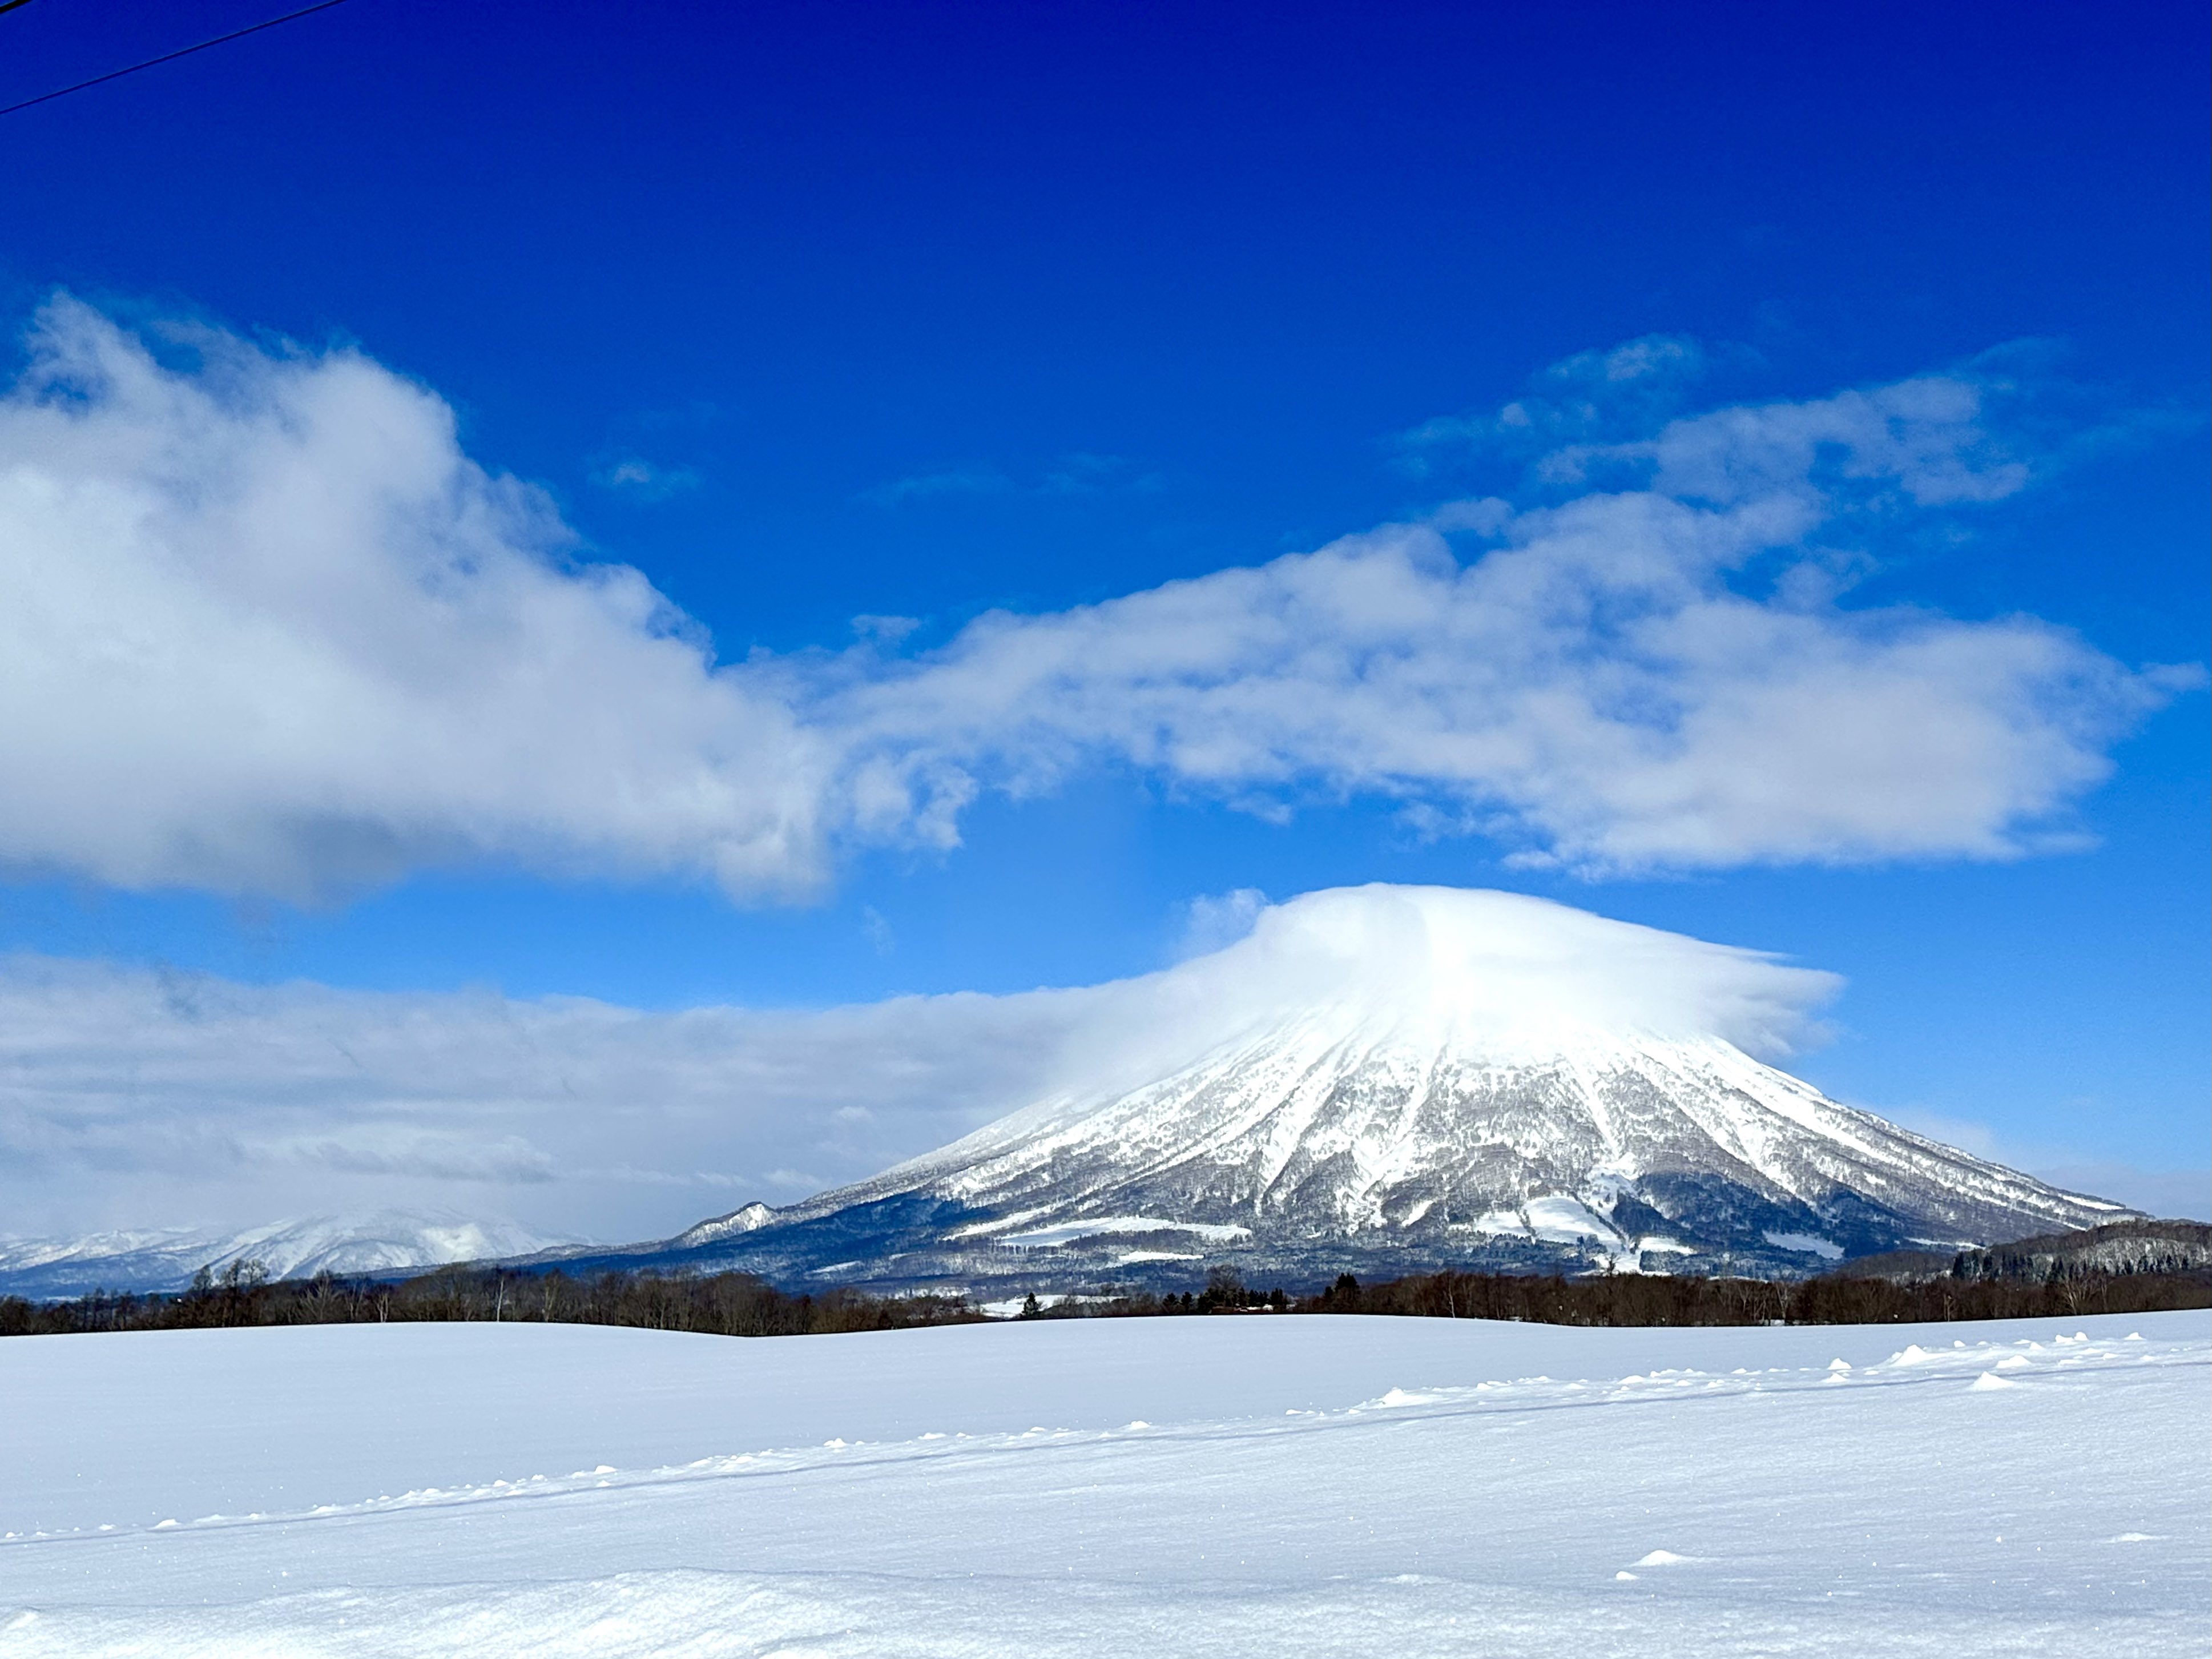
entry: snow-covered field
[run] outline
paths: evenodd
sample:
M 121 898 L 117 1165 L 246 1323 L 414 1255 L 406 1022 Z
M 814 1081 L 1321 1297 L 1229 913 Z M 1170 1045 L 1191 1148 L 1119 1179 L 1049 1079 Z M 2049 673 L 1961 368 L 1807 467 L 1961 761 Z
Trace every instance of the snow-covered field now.
M 2188 1314 L 1983 1326 L 1610 1332 L 1441 1321 L 1267 1316 L 1028 1324 L 754 1341 L 594 1328 L 426 1325 L 8 1339 L 0 1351 L 0 1655 L 299 1656 L 781 1656 L 1623 1655 L 2203 1655 L 2212 1630 L 2212 1315 Z

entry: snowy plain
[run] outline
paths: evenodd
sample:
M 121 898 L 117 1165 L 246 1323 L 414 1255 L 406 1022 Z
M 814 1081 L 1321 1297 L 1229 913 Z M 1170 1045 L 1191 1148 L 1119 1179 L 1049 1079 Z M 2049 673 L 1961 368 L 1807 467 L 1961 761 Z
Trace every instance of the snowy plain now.
M 0 1346 L 0 1656 L 751 1656 L 1683 1655 L 2204 1653 L 2212 1628 L 2212 1315 L 2191 1313 L 1978 1325 L 1604 1331 L 1468 1321 L 1260 1316 L 1024 1323 L 842 1336 L 741 1340 L 600 1328 L 426 1324 L 13 1338 Z

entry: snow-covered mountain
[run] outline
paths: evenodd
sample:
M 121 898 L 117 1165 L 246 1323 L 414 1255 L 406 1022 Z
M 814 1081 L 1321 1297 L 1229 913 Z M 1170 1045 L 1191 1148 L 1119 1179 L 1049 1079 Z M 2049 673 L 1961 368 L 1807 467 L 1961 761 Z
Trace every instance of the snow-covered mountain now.
M 1161 973 L 1085 993 L 1089 1023 L 1070 1040 L 1060 1085 L 1027 1109 L 873 1177 L 778 1210 L 756 1202 L 653 1244 L 565 1247 L 514 1228 L 420 1214 L 296 1222 L 235 1235 L 126 1233 L 59 1243 L 0 1242 L 0 1293 L 181 1287 L 198 1267 L 252 1256 L 278 1276 L 396 1270 L 491 1257 L 583 1273 L 605 1267 L 751 1270 L 788 1285 L 1064 1289 L 1090 1282 L 1183 1285 L 1224 1265 L 1262 1285 L 1310 1285 L 1348 1270 L 1367 1278 L 1443 1267 L 1806 1273 L 1843 1258 L 1905 1249 L 1954 1250 L 2128 1218 L 2124 1206 L 2059 1190 L 1833 1100 L 1772 1065 L 1835 982 L 1765 957 L 1509 893 L 1380 886 L 1313 894 L 1263 911 L 1247 939 Z
M 171 1291 L 183 1289 L 203 1265 L 219 1270 L 234 1261 L 258 1261 L 273 1279 L 310 1277 L 326 1269 L 339 1273 L 378 1273 L 531 1254 L 562 1243 L 511 1223 L 480 1221 L 457 1215 L 390 1211 L 366 1216 L 306 1218 L 232 1232 L 180 1229 L 112 1231 L 67 1239 L 0 1238 L 0 1293 L 40 1297 L 74 1297 L 98 1289 L 113 1291 Z
M 757 1205 L 692 1228 L 659 1252 L 670 1265 L 746 1267 L 781 1277 L 896 1285 L 1087 1279 L 1174 1280 L 1220 1262 L 1266 1279 L 1413 1271 L 1442 1265 L 1806 1272 L 1845 1256 L 1900 1248 L 1959 1248 L 2124 1218 L 2124 1206 L 2062 1191 L 1838 1103 L 1747 1052 L 1738 1040 L 1772 1042 L 1825 988 L 1802 969 L 1514 895 L 1443 889 L 1369 888 L 1312 895 L 1267 913 L 1253 939 L 1131 987 L 1132 1025 L 1155 1055 L 1182 1030 L 1214 1036 L 1211 1046 L 1133 1086 L 1070 1090 L 880 1176 L 776 1212 Z

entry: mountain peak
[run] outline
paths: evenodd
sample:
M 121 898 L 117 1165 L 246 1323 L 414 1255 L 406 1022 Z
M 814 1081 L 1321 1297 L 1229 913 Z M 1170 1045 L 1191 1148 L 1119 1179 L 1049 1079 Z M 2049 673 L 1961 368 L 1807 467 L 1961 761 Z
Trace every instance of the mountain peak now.
M 767 1204 L 756 1200 L 725 1215 L 702 1221 L 670 1241 L 671 1249 L 695 1249 L 753 1231 L 775 1221 L 778 1212 Z

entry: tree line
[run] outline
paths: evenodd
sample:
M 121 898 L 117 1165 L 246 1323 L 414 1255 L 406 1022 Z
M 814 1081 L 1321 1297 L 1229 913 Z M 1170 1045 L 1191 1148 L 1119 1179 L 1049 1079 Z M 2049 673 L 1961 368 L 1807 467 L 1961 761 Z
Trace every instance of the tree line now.
M 1045 1305 L 1031 1296 L 1018 1316 L 1025 1320 L 1255 1313 L 1391 1315 L 1618 1327 L 1899 1323 L 2142 1312 L 2212 1306 L 2212 1273 L 2055 1273 L 2040 1280 L 1942 1278 L 1907 1281 L 1837 1275 L 1790 1283 L 1744 1279 L 1620 1274 L 1583 1278 L 1441 1272 L 1364 1285 L 1350 1273 L 1310 1296 L 1248 1288 L 1233 1269 L 1215 1267 L 1200 1291 L 1164 1292 L 1100 1287 L 1097 1294 Z M 187 1290 L 172 1294 L 94 1294 L 50 1304 L 0 1297 L 0 1335 L 280 1325 L 450 1322 L 517 1322 L 611 1325 L 734 1336 L 799 1335 L 976 1322 L 986 1317 L 960 1296 L 878 1297 L 852 1290 L 794 1295 L 745 1273 L 682 1278 L 641 1271 L 571 1278 L 562 1273 L 456 1267 L 395 1281 L 322 1273 L 308 1279 L 271 1281 L 260 1264 L 246 1260 L 200 1273 Z
M 309 1279 L 271 1281 L 259 1262 L 243 1260 L 215 1273 L 204 1268 L 186 1291 L 172 1294 L 94 1293 L 70 1301 L 35 1303 L 16 1297 L 0 1298 L 0 1335 L 257 1326 L 452 1322 L 516 1322 L 610 1325 L 738 1336 L 822 1334 L 978 1322 L 985 1317 L 957 1297 L 879 1297 L 843 1289 L 817 1295 L 787 1293 L 753 1275 L 732 1273 L 703 1277 L 607 1273 L 576 1279 L 560 1273 L 447 1267 L 397 1281 L 321 1273 Z
M 1301 1312 L 1371 1313 L 1621 1327 L 1912 1323 L 2144 1312 L 2212 1306 L 2212 1273 L 2070 1273 L 2040 1280 L 1937 1278 L 1908 1282 L 1838 1275 L 1790 1282 L 1732 1278 L 1615 1274 L 1577 1279 L 1447 1273 L 1402 1278 L 1366 1287 L 1346 1273 L 1328 1291 L 1295 1304 Z

